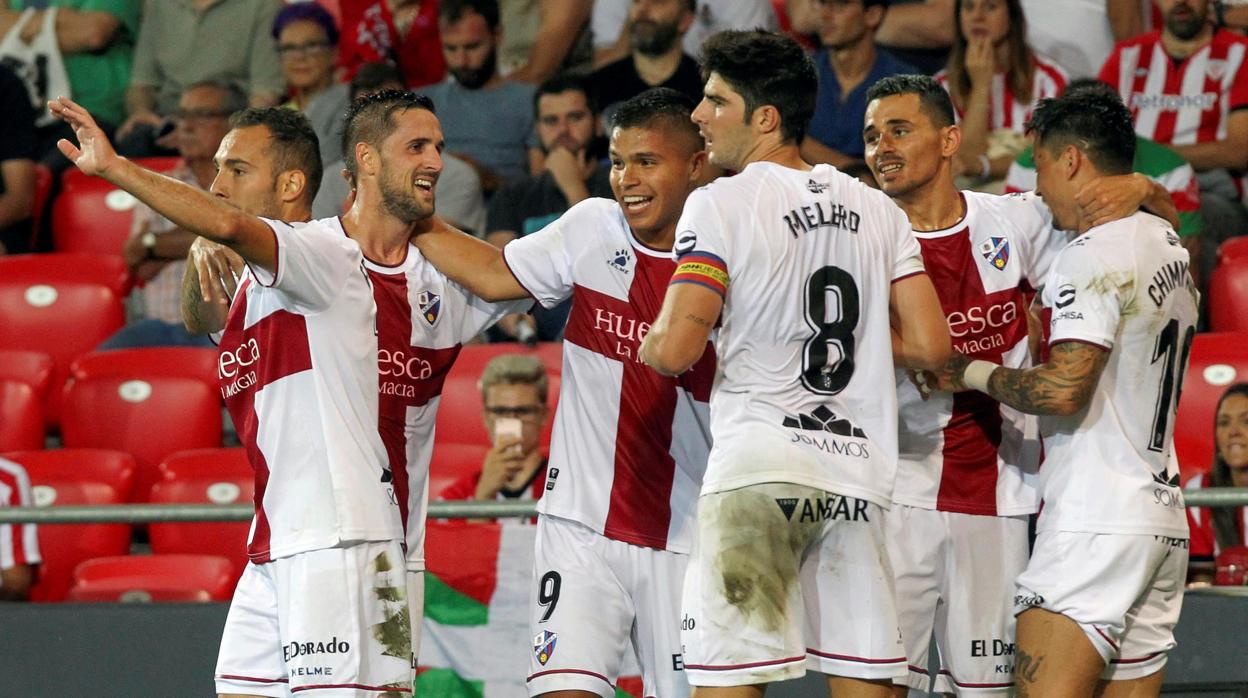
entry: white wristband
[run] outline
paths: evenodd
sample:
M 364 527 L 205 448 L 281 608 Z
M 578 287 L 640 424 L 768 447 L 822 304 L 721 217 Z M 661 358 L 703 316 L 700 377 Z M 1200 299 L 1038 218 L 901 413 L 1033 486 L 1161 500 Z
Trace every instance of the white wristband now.
M 988 361 L 978 360 L 972 360 L 967 366 L 963 373 L 963 383 L 969 388 L 987 393 L 989 380 L 992 374 L 1000 365 Z

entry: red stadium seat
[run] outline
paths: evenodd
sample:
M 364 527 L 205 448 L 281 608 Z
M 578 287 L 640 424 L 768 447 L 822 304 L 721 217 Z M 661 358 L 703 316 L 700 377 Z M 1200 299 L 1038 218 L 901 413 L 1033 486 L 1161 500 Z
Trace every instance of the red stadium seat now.
M 76 566 L 73 576 L 73 587 L 80 594 L 102 590 L 113 591 L 120 595 L 126 592 L 152 590 L 153 596 L 178 591 L 188 592 L 205 591 L 212 600 L 227 601 L 231 597 L 235 581 L 232 576 L 232 566 L 229 560 L 216 555 L 123 555 L 88 560 Z
M 218 477 L 225 478 L 249 478 L 254 476 L 254 471 L 248 461 L 244 447 L 234 448 L 212 448 L 181 451 L 170 456 L 159 464 L 160 480 L 169 480 L 183 478 Z
M 1241 261 L 1248 260 L 1248 234 L 1226 240 L 1219 246 L 1218 253 L 1218 264 L 1230 263 L 1236 261 Z
M 1213 428 L 1217 402 L 1228 386 L 1237 382 L 1248 382 L 1248 332 L 1229 333 L 1204 333 L 1195 336 L 1178 406 L 1174 439 L 1184 482 L 1197 473 L 1206 472 L 1211 466 L 1214 449 Z
M 1248 331 L 1248 255 L 1241 257 L 1223 258 L 1222 262 L 1215 268 L 1210 276 L 1208 290 L 1209 295 L 1208 304 L 1210 329 L 1216 332 Z
M 161 471 L 163 477 L 152 486 L 150 499 L 151 503 L 186 504 L 247 504 L 254 500 L 254 474 L 243 455 L 241 468 L 220 457 L 222 452 L 242 451 L 242 449 L 214 449 L 191 452 L 206 455 L 200 458 L 175 455 L 162 464 Z M 247 561 L 246 546 L 250 524 L 246 522 L 169 523 L 150 523 L 149 528 L 152 551 L 158 554 L 187 553 L 219 555 L 231 561 L 235 581 L 240 576 Z M 211 454 L 216 456 L 216 461 L 210 461 Z M 206 472 L 212 468 L 219 472 Z
M 54 249 L 63 252 L 87 252 L 119 256 L 130 231 L 136 199 L 101 178 L 86 175 L 72 167 L 63 174 L 61 192 L 53 203 L 51 217 Z M 136 161 L 141 165 L 165 173 L 175 167 L 179 158 L 149 158 Z
M 437 499 L 448 486 L 469 474 L 479 470 L 490 447 L 481 445 L 450 443 L 439 440 L 435 440 L 430 467 L 430 499 Z
M 15 450 L 36 450 L 44 447 L 44 420 L 41 402 L 33 387 L 25 383 L 0 379 L 0 451 Z
M 176 589 L 158 588 L 153 585 L 144 584 L 141 588 L 115 588 L 111 585 L 103 587 L 73 587 L 68 591 L 67 600 L 73 602 L 136 603 L 181 603 L 192 602 L 199 603 L 212 601 L 211 595 L 206 591 L 199 589 Z
M 55 424 L 59 415 L 60 390 L 71 362 L 81 354 L 91 350 L 121 327 L 125 320 L 122 298 L 125 288 L 125 272 L 120 260 L 90 255 L 19 255 L 0 258 L 0 348 L 42 352 L 52 359 L 54 367 L 45 411 L 49 424 Z
M 126 451 L 135 456 L 138 472 L 134 500 L 142 502 L 158 476 L 158 464 L 171 454 L 185 449 L 218 447 L 222 437 L 222 418 L 219 393 L 215 386 L 206 385 L 201 378 L 164 375 L 158 370 L 151 373 L 135 371 L 73 379 L 66 385 L 62 418 L 62 438 L 66 447 L 108 448 Z
M 562 344 L 558 342 L 539 343 L 535 348 L 519 343 L 470 344 L 463 347 L 447 378 L 454 377 L 472 376 L 479 378 L 489 361 L 501 355 L 510 354 L 533 355 L 540 359 L 550 374 L 555 375 L 561 374 L 561 356 Z
M 491 443 L 483 422 L 483 403 L 478 384 L 480 373 L 472 375 L 448 376 L 444 386 L 437 416 L 435 439 L 436 443 L 466 444 L 490 447 Z M 558 400 L 560 381 L 559 375 L 550 375 L 549 396 L 550 418 L 543 432 L 541 443 L 543 449 L 548 449 L 554 422 L 554 415 Z
M 7 453 L 4 457 L 23 465 L 30 476 L 36 506 L 75 505 L 107 505 L 123 503 L 133 481 L 135 467 L 133 457 L 115 451 L 62 449 L 63 450 Z M 59 601 L 64 599 L 71 584 L 73 570 L 82 561 L 96 557 L 127 554 L 130 546 L 130 526 L 126 524 L 50 524 L 39 527 L 40 550 L 43 560 L 37 581 L 31 591 L 33 601 Z
M 217 350 L 209 348 L 179 347 L 161 347 L 90 352 L 81 356 L 70 365 L 69 380 L 80 380 L 94 377 L 126 375 L 145 375 L 193 378 L 216 390 L 218 386 L 217 367 Z
M 42 352 L 10 349 L 0 349 L 0 380 L 11 380 L 25 383 L 31 386 L 41 401 L 46 400 L 50 385 L 54 366 L 51 357 Z

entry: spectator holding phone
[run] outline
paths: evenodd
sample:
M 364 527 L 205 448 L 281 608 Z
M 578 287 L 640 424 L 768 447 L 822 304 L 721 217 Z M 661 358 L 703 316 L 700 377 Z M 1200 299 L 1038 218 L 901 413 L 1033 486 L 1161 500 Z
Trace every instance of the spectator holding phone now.
M 1186 486 L 1189 490 L 1207 487 L 1248 487 L 1248 383 L 1239 383 L 1229 387 L 1219 400 L 1215 415 L 1215 454 L 1210 472 L 1193 477 Z M 1248 506 L 1211 508 L 1189 507 L 1187 511 L 1191 534 L 1190 545 L 1189 584 L 1213 581 L 1214 560 L 1229 548 L 1247 545 L 1246 532 L 1248 528 Z
M 480 470 L 469 474 L 449 485 L 439 496 L 445 500 L 468 499 L 483 500 L 540 498 L 546 475 L 546 458 L 539 447 L 541 435 L 549 417 L 548 396 L 549 380 L 543 365 L 535 356 L 509 354 L 496 357 L 487 364 L 480 382 L 484 406 L 484 422 L 493 444 L 487 453 Z

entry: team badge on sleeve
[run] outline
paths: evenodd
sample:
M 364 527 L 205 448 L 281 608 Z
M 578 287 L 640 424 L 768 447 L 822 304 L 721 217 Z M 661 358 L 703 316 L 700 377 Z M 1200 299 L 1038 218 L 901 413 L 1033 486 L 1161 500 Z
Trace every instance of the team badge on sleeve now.
M 997 270 L 1004 270 L 1009 260 L 1010 252 L 1008 239 L 1001 237 L 991 237 L 989 241 L 983 243 L 980 247 L 980 251 L 983 257 L 991 263 Z
M 544 630 L 534 637 L 534 652 L 539 663 L 544 666 L 549 660 L 553 654 L 556 645 L 557 637 L 557 633 L 552 632 Z
M 426 291 L 421 291 L 417 297 L 417 308 L 423 318 L 431 327 L 435 325 L 440 316 L 441 304 L 442 300 L 440 295 Z
M 671 284 L 682 283 L 694 283 L 711 289 L 722 297 L 726 294 L 729 278 L 726 266 L 723 260 L 716 256 L 705 252 L 685 254 L 680 260 L 671 280 Z

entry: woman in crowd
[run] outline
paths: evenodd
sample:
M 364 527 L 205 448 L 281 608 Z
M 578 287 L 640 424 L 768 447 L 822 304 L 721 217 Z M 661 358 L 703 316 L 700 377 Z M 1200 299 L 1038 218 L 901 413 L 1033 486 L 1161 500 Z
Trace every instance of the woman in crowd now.
M 1210 472 L 1193 477 L 1186 485 L 1190 490 L 1208 487 L 1248 487 L 1248 383 L 1239 383 L 1229 387 L 1218 402 L 1215 419 L 1215 454 Z M 1191 535 L 1190 550 L 1189 582 L 1211 582 L 1214 575 L 1214 558 L 1228 548 L 1245 545 L 1245 531 L 1248 527 L 1248 507 L 1189 507 L 1187 511 Z
M 945 68 L 935 76 L 950 94 L 961 122 L 962 141 L 957 160 L 961 173 L 984 180 L 1004 178 L 1010 164 L 1024 146 L 1024 125 L 1038 99 L 1059 96 L 1067 81 L 1066 73 L 1054 63 L 1035 54 L 1026 41 L 1027 28 L 1020 0 L 957 0 L 955 7 L 957 34 Z
M 338 31 L 331 15 L 317 3 L 298 3 L 285 6 L 274 19 L 272 34 L 276 41 L 282 71 L 290 90 L 290 101 L 285 105 L 304 112 L 311 122 L 318 137 L 323 162 L 332 162 L 341 159 L 339 134 L 349 98 L 349 86 L 335 80 L 335 63 Z

